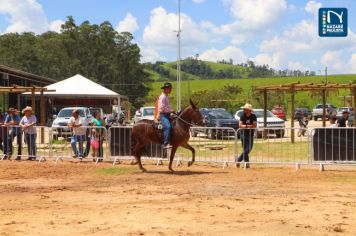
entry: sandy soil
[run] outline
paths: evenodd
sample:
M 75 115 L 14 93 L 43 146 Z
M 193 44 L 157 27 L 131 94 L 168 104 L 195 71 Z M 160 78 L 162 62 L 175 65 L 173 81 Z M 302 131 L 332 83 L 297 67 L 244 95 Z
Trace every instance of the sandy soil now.
M 165 166 L 146 165 L 149 173 L 139 173 L 135 166 L 120 165 L 113 168 L 108 163 L 95 166 L 91 163 L 62 163 L 56 166 L 51 162 L 41 164 L 28 162 L 2 161 L 0 165 L 0 235 L 185 235 L 356 235 L 356 171 L 346 169 L 320 172 L 316 169 L 304 168 L 297 173 L 291 166 L 285 168 L 253 166 L 247 171 L 230 167 L 224 170 L 220 168 L 207 166 L 179 167 L 174 175 L 168 173 Z

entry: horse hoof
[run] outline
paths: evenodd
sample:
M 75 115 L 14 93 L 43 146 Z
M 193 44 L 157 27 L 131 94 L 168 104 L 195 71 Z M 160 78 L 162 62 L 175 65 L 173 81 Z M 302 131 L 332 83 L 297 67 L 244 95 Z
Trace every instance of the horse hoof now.
M 144 173 L 148 171 L 144 168 L 141 168 L 142 173 Z
M 171 168 L 169 168 L 170 173 L 172 173 L 173 175 L 174 171 L 172 168 Z
M 193 164 L 193 162 L 191 161 L 188 162 L 188 167 L 192 166 Z

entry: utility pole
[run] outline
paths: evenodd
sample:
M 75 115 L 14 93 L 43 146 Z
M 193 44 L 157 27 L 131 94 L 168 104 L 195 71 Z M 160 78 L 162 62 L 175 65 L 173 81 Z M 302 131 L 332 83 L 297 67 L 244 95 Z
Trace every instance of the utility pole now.
M 181 0 L 178 0 L 178 23 L 177 42 L 177 103 L 176 110 L 179 111 L 181 110 Z

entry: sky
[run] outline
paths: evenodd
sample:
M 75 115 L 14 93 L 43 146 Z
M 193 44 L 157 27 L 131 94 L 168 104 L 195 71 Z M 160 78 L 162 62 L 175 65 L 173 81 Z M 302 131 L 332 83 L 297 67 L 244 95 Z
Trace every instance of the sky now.
M 329 74 L 350 73 L 356 73 L 356 0 L 311 0 L 307 1 L 299 0 L 181 0 L 181 20 L 182 58 L 198 55 L 199 59 L 212 61 L 233 59 L 234 64 L 245 62 L 249 59 L 260 65 L 267 64 L 276 69 L 286 69 L 313 70 L 319 75 L 327 65 Z M 135 36 L 134 40 L 141 48 L 142 62 L 173 61 L 177 59 L 178 0 L 4 0 L 0 0 L 0 34 L 12 32 L 32 32 L 39 34 L 50 30 L 59 32 L 61 24 L 65 21 L 67 16 L 73 16 L 77 24 L 87 20 L 91 23 L 99 24 L 108 20 L 118 32 L 129 31 Z M 319 7 L 346 7 L 348 11 L 348 36 L 341 38 L 322 38 L 318 36 L 318 11 Z

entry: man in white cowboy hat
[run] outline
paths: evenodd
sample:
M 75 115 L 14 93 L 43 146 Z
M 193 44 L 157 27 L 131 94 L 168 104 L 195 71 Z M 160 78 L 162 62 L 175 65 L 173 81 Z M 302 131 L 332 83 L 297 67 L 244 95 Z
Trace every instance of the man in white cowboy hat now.
M 243 160 L 247 163 L 245 167 L 249 168 L 249 154 L 252 149 L 253 145 L 254 130 L 257 126 L 257 119 L 256 115 L 252 113 L 253 109 L 251 104 L 246 103 L 243 107 L 242 106 L 244 112 L 243 114 L 240 118 L 239 126 L 240 130 L 240 137 L 242 142 L 243 150 L 243 151 L 240 156 L 235 158 L 236 164 L 237 162 L 236 166 L 239 167 L 239 163 Z

